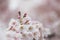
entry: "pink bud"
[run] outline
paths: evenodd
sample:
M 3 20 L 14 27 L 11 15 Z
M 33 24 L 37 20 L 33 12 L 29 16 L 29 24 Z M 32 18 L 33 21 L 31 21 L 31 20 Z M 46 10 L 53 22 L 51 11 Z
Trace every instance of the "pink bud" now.
M 18 19 L 20 19 L 20 16 L 18 16 Z
M 21 15 L 21 12 L 19 10 L 18 14 Z
M 23 17 L 26 17 L 27 15 L 27 13 L 25 13 Z

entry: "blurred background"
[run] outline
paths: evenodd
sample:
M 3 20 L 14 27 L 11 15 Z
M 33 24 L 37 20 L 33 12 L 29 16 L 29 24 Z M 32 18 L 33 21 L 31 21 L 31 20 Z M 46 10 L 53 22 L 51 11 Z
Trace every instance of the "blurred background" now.
M 54 33 L 56 35 L 51 37 L 46 37 L 47 40 L 60 40 L 60 0 L 0 0 L 0 27 L 4 30 L 7 26 L 8 28 L 8 24 L 11 18 L 17 18 L 18 12 L 19 11 L 21 11 L 21 13 L 26 13 L 34 20 L 36 20 L 42 23 L 44 27 L 49 28 L 52 34 Z

